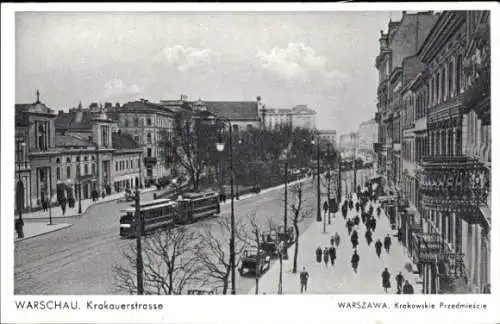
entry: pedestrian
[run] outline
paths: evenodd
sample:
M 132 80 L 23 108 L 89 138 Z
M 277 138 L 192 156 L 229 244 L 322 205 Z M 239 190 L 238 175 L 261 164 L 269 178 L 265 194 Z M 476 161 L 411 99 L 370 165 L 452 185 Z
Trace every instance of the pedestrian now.
M 306 292 L 307 292 L 307 284 L 309 276 L 309 274 L 306 270 L 306 267 L 303 267 L 303 269 L 301 273 L 300 274 L 301 293 Z
M 367 241 L 368 247 L 371 244 L 372 240 L 372 234 L 370 230 L 368 228 L 365 234 L 365 237 Z
M 67 200 L 66 197 L 62 197 L 60 203 L 62 210 L 63 215 L 65 215 L 66 209 Z
M 329 256 L 329 252 L 328 247 L 325 247 L 323 253 L 323 259 L 326 267 L 327 265 L 328 267 Z
M 399 226 L 397 235 L 398 239 L 398 243 L 399 241 L 401 244 L 402 240 L 402 233 L 403 235 L 402 230 L 402 228 L 400 227 Z
M 381 210 L 381 208 L 379 207 L 377 207 L 377 214 L 378 218 L 380 218 Z
M 397 289 L 397 293 L 401 295 L 403 283 L 404 278 L 401 272 L 399 272 L 399 273 L 396 277 Z
M 412 285 L 410 284 L 408 280 L 406 280 L 404 285 L 403 288 L 403 294 L 414 294 L 414 290 Z
M 24 230 L 23 232 L 24 223 L 23 219 L 20 217 L 19 216 L 16 220 L 15 224 L 15 228 L 17 235 L 18 239 L 23 238 L 24 236 Z
M 384 247 L 387 253 L 389 253 L 391 244 L 391 240 L 389 234 L 387 234 L 384 240 Z
M 387 266 L 382 273 L 382 285 L 386 293 L 388 292 L 388 288 L 390 288 L 391 287 L 390 282 L 390 274 L 387 268 Z
M 42 202 L 41 200 L 42 208 L 44 212 L 47 211 L 47 203 L 44 197 L 42 197 Z
M 357 250 L 354 250 L 354 254 L 352 256 L 351 260 L 351 264 L 355 273 L 357 273 L 357 269 L 359 264 L 360 258 L 358 254 L 357 255 Z
M 316 257 L 317 263 L 321 263 L 322 259 L 322 250 L 320 246 L 318 246 L 318 249 L 317 247 L 315 254 L 316 252 Z
M 347 226 L 348 231 L 349 235 L 351 235 L 352 229 L 354 225 L 350 219 L 347 222 L 346 226 Z
M 360 223 L 360 218 L 359 216 L 355 216 L 354 219 L 354 225 L 358 226 Z
M 375 246 L 376 252 L 378 257 L 380 258 L 382 246 L 382 242 L 378 239 L 375 244 Z
M 338 249 L 340 242 L 340 236 L 336 231 L 335 236 L 335 244 L 337 247 Z
M 336 250 L 334 246 L 332 246 L 334 245 L 330 246 L 329 250 L 328 250 L 331 263 L 332 267 L 333 266 L 335 265 L 336 255 Z
M 351 236 L 351 242 L 353 246 L 354 250 L 356 248 L 359 242 L 359 239 L 358 234 L 356 230 L 354 230 Z
M 371 225 L 372 231 L 375 231 L 376 227 L 376 220 L 373 216 L 371 219 Z
M 326 200 L 323 205 L 323 209 L 325 216 L 328 210 L 328 203 Z

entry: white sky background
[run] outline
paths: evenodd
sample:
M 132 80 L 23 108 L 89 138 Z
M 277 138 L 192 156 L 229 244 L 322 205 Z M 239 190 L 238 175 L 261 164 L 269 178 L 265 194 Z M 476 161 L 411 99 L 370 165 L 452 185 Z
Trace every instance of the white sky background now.
M 373 63 L 379 51 L 380 30 L 386 31 L 389 18 L 400 20 L 401 12 L 343 12 L 282 13 L 95 13 L 16 13 L 16 103 L 34 102 L 36 89 L 40 90 L 42 101 L 55 110 L 64 110 L 77 106 L 80 99 L 85 107 L 91 102 L 118 101 L 122 103 L 139 98 L 155 101 L 162 99 L 179 99 L 181 94 L 187 94 L 191 100 L 254 100 L 259 94 L 267 107 L 288 108 L 298 104 L 306 104 L 317 111 L 317 126 L 321 129 L 335 129 L 341 133 L 357 130 L 360 122 L 375 117 L 378 75 Z

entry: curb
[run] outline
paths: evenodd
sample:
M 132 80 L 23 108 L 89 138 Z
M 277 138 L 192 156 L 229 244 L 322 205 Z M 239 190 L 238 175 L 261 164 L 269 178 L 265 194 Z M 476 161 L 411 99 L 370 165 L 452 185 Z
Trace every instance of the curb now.
M 118 197 L 104 201 L 98 201 L 90 205 L 89 205 L 84 209 L 82 209 L 82 213 L 80 214 L 64 216 L 60 216 L 52 217 L 54 219 L 61 219 L 79 217 L 84 215 L 88 210 L 94 206 L 102 204 L 119 200 L 123 198 L 124 198 L 124 196 L 122 197 Z M 23 216 L 23 219 L 28 220 L 47 220 L 50 218 L 48 217 L 29 217 Z M 152 190 L 150 191 L 146 191 L 143 193 L 147 193 L 155 191 L 156 190 Z
M 65 226 L 60 227 L 56 229 L 49 231 L 37 234 L 35 234 L 35 235 L 15 240 L 14 239 L 14 243 L 16 243 L 27 240 L 44 235 L 51 233 L 68 228 L 72 226 L 74 224 L 65 224 Z

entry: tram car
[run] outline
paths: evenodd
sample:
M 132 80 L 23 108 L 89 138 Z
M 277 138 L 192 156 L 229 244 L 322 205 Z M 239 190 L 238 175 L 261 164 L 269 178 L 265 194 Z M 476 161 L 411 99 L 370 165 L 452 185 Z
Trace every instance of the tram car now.
M 141 236 L 158 229 L 174 225 L 177 214 L 177 203 L 169 199 L 158 199 L 153 201 L 143 202 L 140 205 L 140 210 L 142 218 L 142 223 Z M 123 210 L 123 214 L 120 218 L 120 236 L 128 238 L 135 237 L 137 232 L 136 231 L 135 213 L 136 209 L 131 207 L 127 209 Z
M 196 222 L 202 219 L 220 214 L 220 205 L 218 192 L 210 191 L 205 192 L 192 192 L 183 194 L 177 201 L 178 209 L 178 213 L 176 221 L 180 224 L 188 224 Z

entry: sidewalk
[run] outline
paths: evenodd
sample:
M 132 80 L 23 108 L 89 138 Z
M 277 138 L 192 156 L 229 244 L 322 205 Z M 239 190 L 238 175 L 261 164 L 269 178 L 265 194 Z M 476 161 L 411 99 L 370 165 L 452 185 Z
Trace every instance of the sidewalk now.
M 42 235 L 52 232 L 64 229 L 73 225 L 71 224 L 61 223 L 50 225 L 46 222 L 38 222 L 35 221 L 31 222 L 25 222 L 24 227 L 24 238 L 17 238 L 17 233 L 14 234 L 15 242 L 21 241 Z
M 104 197 L 106 198 L 100 198 L 95 202 L 92 201 L 92 199 L 82 199 L 81 203 L 82 207 L 82 214 L 84 214 L 87 210 L 91 206 L 116 200 L 124 198 L 126 192 L 122 192 L 114 194 Z M 61 206 L 55 206 L 51 208 L 51 218 L 63 218 L 79 216 L 78 210 L 79 202 L 76 200 L 74 208 L 68 208 L 67 206 L 66 212 L 63 216 Z M 49 211 L 40 210 L 35 212 L 22 214 L 23 220 L 30 220 L 49 219 Z M 156 190 L 154 186 L 150 188 L 142 189 L 139 191 L 142 193 L 150 192 Z
M 413 286 L 416 294 L 421 293 L 421 286 L 416 284 L 419 276 L 405 270 L 405 263 L 411 262 L 404 252 L 403 248 L 396 239 L 392 239 L 393 243 L 389 254 L 383 251 L 380 259 L 376 256 L 374 244 L 368 246 L 364 236 L 365 230 L 364 225 L 360 224 L 358 231 L 360 237 L 357 249 L 360 259 L 357 275 L 353 271 L 350 262 L 353 251 L 342 214 L 338 212 L 331 225 L 327 225 L 326 235 L 323 231 L 323 222 L 315 222 L 300 236 L 297 269 L 297 273 L 292 274 L 294 248 L 292 244 L 288 251 L 289 259 L 283 261 L 283 273 L 282 288 L 283 294 L 300 294 L 299 274 L 304 265 L 309 274 L 307 294 L 384 294 L 381 276 L 382 272 L 386 266 L 391 274 L 391 287 L 389 293 L 396 294 L 395 276 L 401 271 L 403 275 Z M 337 250 L 337 258 L 334 266 L 316 262 L 315 251 L 320 245 L 322 249 L 330 244 L 330 237 L 337 231 L 341 237 L 341 242 Z M 259 293 L 272 294 L 277 294 L 278 288 L 280 267 L 277 259 L 261 278 L 259 284 Z M 382 213 L 380 219 L 376 217 L 377 223 L 376 231 L 373 236 L 374 240 L 383 238 L 390 230 L 388 218 Z M 254 294 L 255 286 L 247 293 Z M 349 216 L 354 216 L 355 210 L 349 212 Z M 379 205 L 374 205 L 375 209 Z

